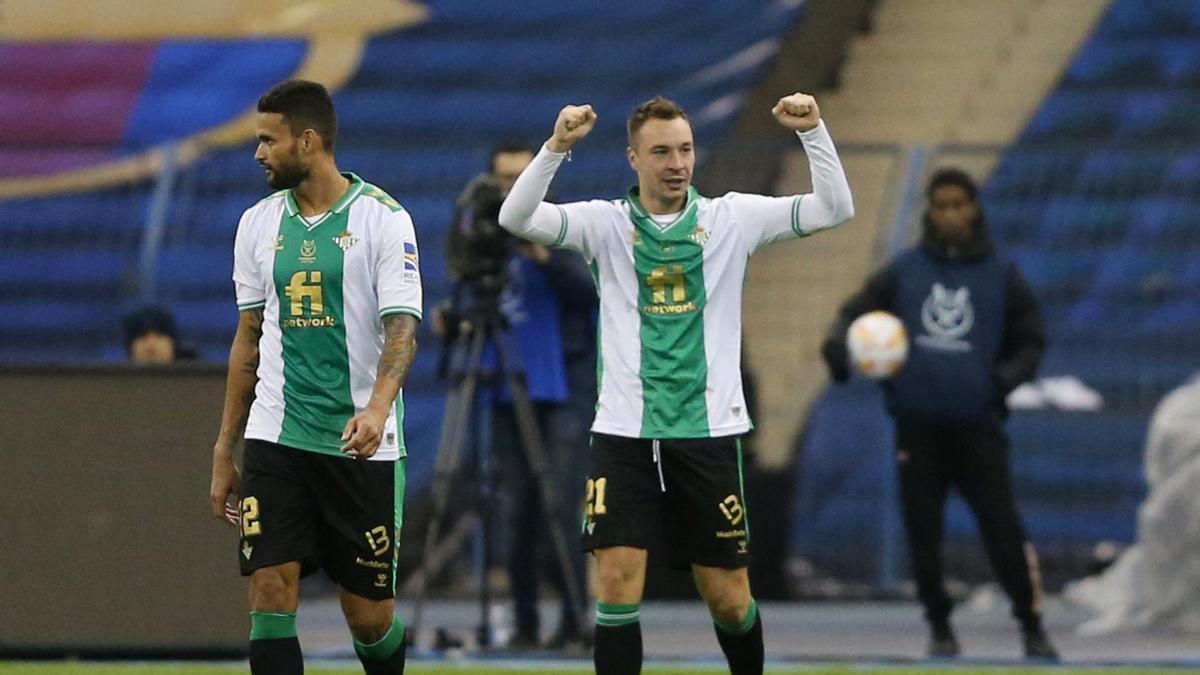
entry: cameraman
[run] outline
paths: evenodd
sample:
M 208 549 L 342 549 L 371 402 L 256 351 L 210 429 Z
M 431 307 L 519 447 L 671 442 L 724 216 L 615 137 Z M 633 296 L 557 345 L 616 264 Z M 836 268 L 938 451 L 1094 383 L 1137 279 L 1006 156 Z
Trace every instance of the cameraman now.
M 498 207 L 518 176 L 532 160 L 534 154 L 526 144 L 502 144 L 492 151 L 488 173 L 473 178 L 459 198 L 448 242 L 448 266 L 457 286 L 455 305 L 498 291 L 499 306 L 517 353 L 513 358 L 524 370 L 546 456 L 546 482 L 559 496 L 560 522 L 581 595 L 575 603 L 580 610 L 587 606 L 584 556 L 570 543 L 581 521 L 590 422 L 596 401 L 595 341 L 597 298 L 594 282 L 581 256 L 572 252 L 551 249 L 513 238 L 498 225 Z M 558 632 L 545 645 L 554 649 L 583 644 L 588 640 L 570 606 L 554 552 L 550 547 L 538 485 L 521 444 L 510 394 L 502 390 L 494 400 L 494 451 L 501 474 L 501 488 L 507 501 L 510 549 L 507 564 L 515 612 L 515 632 L 509 646 L 516 649 L 538 648 L 540 623 L 537 603 L 539 582 L 544 577 L 563 600 Z M 434 320 L 452 331 L 465 325 L 456 310 Z

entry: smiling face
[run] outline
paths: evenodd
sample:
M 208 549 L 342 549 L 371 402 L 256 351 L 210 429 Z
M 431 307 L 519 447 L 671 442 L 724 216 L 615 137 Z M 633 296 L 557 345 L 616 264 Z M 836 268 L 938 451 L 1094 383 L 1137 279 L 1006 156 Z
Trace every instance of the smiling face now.
M 683 209 L 695 166 L 695 154 L 693 134 L 689 121 L 681 116 L 671 119 L 647 119 L 632 136 L 627 155 L 630 165 L 638 175 L 640 197 L 644 206 L 652 213 L 672 213 Z
M 279 113 L 257 113 L 256 135 L 259 142 L 255 154 L 255 158 L 265 170 L 268 184 L 273 189 L 293 189 L 309 176 L 311 163 L 304 149 L 305 145 L 312 142 L 305 136 L 311 134 L 311 130 L 307 130 L 299 136 L 295 135 L 285 116 Z

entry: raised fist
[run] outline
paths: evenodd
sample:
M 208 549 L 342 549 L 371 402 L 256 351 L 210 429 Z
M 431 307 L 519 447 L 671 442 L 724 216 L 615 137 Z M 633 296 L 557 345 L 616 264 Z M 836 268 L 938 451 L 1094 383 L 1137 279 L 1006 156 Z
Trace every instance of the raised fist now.
M 780 124 L 787 128 L 802 132 L 811 130 L 817 126 L 820 119 L 820 112 L 816 102 L 812 96 L 798 92 L 791 95 L 781 98 L 772 109 L 772 113 Z
M 564 152 L 568 150 L 578 141 L 588 135 L 595 125 L 597 116 L 590 105 L 568 105 L 561 110 L 555 123 L 553 135 L 547 142 L 549 149 L 555 152 Z

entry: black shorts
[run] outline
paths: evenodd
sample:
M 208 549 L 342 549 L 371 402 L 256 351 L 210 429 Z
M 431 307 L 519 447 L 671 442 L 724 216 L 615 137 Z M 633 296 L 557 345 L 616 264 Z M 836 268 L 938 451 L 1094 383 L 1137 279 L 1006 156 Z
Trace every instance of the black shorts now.
M 737 569 L 749 565 L 749 522 L 744 499 L 740 437 L 664 440 L 657 442 L 662 469 L 655 459 L 655 441 L 596 434 L 592 438 L 592 469 L 586 482 L 583 545 L 585 552 L 619 545 L 646 549 L 655 526 L 661 524 L 672 566 L 697 565 Z
M 394 598 L 395 572 L 402 520 L 405 483 L 405 461 L 365 461 L 322 454 L 247 438 L 240 491 L 241 533 L 238 554 L 242 575 L 249 575 L 258 568 L 300 561 L 302 577 L 322 567 L 333 581 L 352 593 L 370 599 Z

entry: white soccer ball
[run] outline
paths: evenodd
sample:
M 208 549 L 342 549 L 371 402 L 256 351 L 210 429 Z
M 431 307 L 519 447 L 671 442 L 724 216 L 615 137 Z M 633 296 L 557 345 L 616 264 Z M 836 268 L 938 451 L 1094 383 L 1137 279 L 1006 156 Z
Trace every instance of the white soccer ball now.
M 871 379 L 885 379 L 897 373 L 903 365 L 908 353 L 909 343 L 906 331 L 902 323 L 896 316 L 884 311 L 873 311 L 860 316 L 850 325 L 847 334 L 847 344 L 851 360 L 857 369 Z

